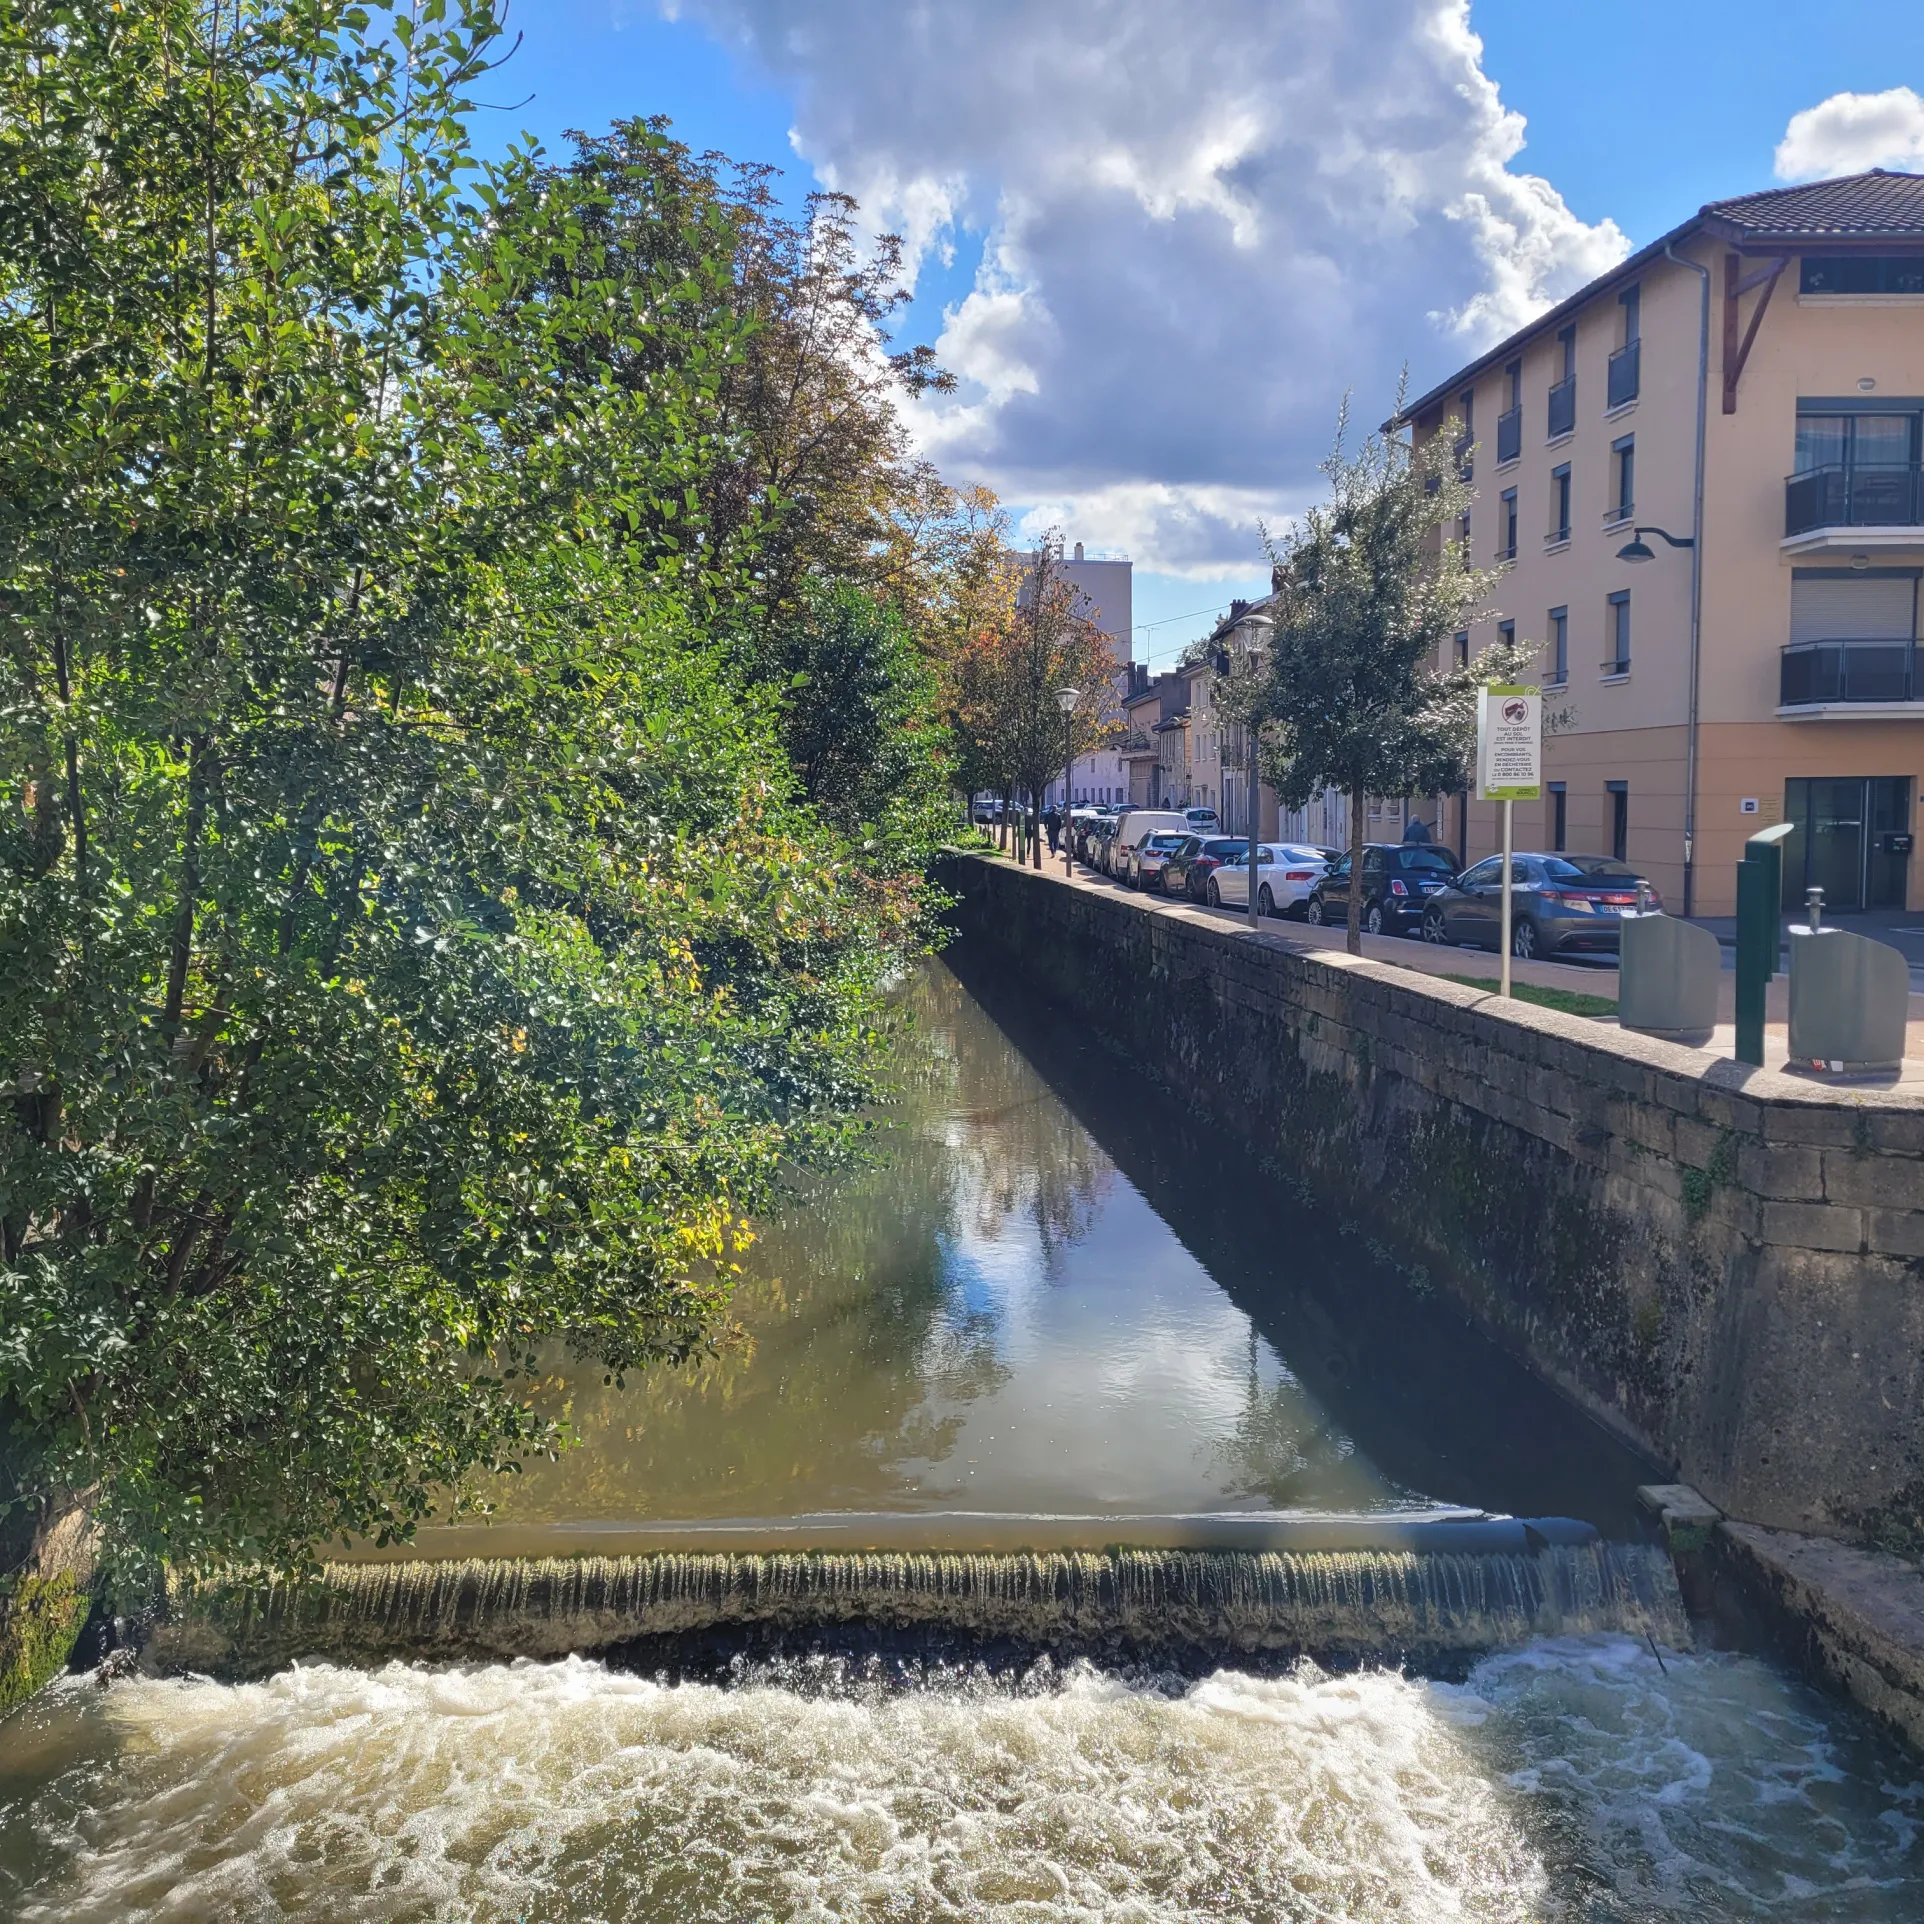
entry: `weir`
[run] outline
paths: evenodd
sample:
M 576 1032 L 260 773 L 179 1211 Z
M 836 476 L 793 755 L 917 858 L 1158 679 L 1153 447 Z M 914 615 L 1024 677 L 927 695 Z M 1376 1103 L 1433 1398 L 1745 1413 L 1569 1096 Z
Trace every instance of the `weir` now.
M 718 1632 L 778 1633 L 788 1639 L 860 1629 L 1143 1655 L 1182 1649 L 1251 1656 L 1438 1664 L 1542 1636 L 1617 1631 L 1687 1649 L 1689 1630 L 1668 1556 L 1659 1548 L 1594 1541 L 1554 1543 L 1519 1550 L 1316 1549 L 1299 1551 L 1129 1549 L 932 1554 L 896 1551 L 753 1554 L 671 1552 L 648 1556 L 326 1565 L 317 1581 L 263 1588 L 213 1583 L 177 1586 L 145 1652 L 147 1668 L 230 1677 L 259 1675 L 303 1656 L 366 1664 L 390 1658 L 553 1658 Z

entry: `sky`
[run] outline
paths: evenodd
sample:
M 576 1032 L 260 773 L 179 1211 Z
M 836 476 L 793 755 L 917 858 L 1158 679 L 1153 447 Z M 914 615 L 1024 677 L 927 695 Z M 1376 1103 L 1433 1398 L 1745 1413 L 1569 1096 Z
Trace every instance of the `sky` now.
M 1880 164 L 1924 172 L 1924 7 L 1869 0 L 1619 0 L 1609 8 L 1535 0 L 991 0 L 513 0 L 520 49 L 491 82 L 478 134 L 485 152 L 527 134 L 551 147 L 624 114 L 665 114 L 692 144 L 782 166 L 795 200 L 819 184 L 856 194 L 875 230 L 904 234 L 916 284 L 898 339 L 932 343 L 961 386 L 910 411 L 916 441 L 952 481 L 992 485 L 1031 537 L 1047 528 L 1135 561 L 1135 656 L 1164 666 L 1231 598 L 1267 587 L 1259 526 L 1281 527 L 1314 494 L 1345 392 L 1365 427 L 1389 413 L 1403 366 L 1418 392 L 1712 198 Z

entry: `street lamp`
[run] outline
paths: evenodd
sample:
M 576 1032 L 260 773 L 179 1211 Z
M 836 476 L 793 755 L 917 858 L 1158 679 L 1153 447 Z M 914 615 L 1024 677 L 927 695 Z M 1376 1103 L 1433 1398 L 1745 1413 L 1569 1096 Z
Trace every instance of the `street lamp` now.
M 1071 686 L 1057 690 L 1056 699 L 1064 720 L 1065 734 L 1065 776 L 1062 821 L 1064 844 L 1065 876 L 1072 877 L 1074 855 L 1071 825 L 1071 806 L 1073 761 L 1072 716 L 1080 698 L 1081 691 Z
M 1243 724 L 1248 846 L 1247 922 L 1252 931 L 1259 927 L 1259 845 L 1260 817 L 1256 759 L 1256 734 L 1253 721 L 1246 720 Z M 1257 614 L 1246 617 L 1238 626 L 1251 629 L 1274 629 L 1274 620 L 1267 615 Z M 1252 673 L 1256 671 L 1252 653 L 1251 659 Z
M 1674 549 L 1690 550 L 1696 546 L 1694 537 L 1679 538 L 1656 526 L 1635 526 L 1633 530 L 1633 540 L 1617 551 L 1617 559 L 1635 563 L 1649 562 L 1655 558 L 1654 550 L 1640 537 L 1653 533 Z

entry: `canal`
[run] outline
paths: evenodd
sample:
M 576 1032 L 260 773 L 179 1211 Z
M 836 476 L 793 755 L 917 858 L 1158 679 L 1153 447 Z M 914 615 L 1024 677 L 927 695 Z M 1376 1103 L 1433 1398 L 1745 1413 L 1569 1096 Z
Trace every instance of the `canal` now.
M 1924 1916 L 1924 1791 L 1910 1762 L 1842 1708 L 1756 1658 L 1602 1636 L 1538 1639 L 1440 1677 L 1381 1667 L 1105 1664 L 941 1647 L 745 1649 L 708 1676 L 588 1662 L 291 1668 L 257 1683 L 67 1679 L 0 1727 L 0 1914 L 15 1918 L 722 1919 L 1908 1919 Z M 710 1362 L 618 1386 L 558 1370 L 548 1392 L 582 1446 L 505 1484 L 493 1520 L 423 1532 L 425 1555 L 510 1557 L 891 1534 L 902 1543 L 1150 1539 L 1200 1516 L 1424 1513 L 1447 1507 L 1579 1517 L 1626 1538 L 1649 1466 L 1491 1347 L 1362 1223 L 1330 1216 L 1285 1168 L 1259 1167 L 1007 974 L 964 953 L 930 966 L 906 993 L 894 1099 L 866 1159 L 812 1183 L 750 1253 L 732 1341 Z

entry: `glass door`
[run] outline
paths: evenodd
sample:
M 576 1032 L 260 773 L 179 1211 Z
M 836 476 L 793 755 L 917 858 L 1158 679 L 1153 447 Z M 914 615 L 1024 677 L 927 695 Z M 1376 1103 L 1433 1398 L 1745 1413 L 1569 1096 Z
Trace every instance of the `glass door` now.
M 1910 826 L 1910 778 L 1849 778 L 1787 779 L 1785 790 L 1785 817 L 1794 827 L 1784 844 L 1783 905 L 1787 911 L 1802 910 L 1808 887 L 1822 887 L 1827 912 L 1904 907 L 1908 857 L 1892 848 L 1892 841 Z

